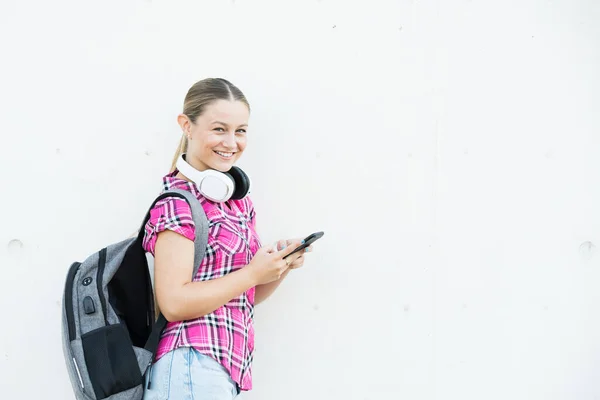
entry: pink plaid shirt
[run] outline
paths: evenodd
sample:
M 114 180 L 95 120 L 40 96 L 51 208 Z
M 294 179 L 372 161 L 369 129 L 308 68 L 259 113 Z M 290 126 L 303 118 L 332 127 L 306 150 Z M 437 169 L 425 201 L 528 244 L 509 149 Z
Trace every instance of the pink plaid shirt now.
M 241 390 L 250 390 L 252 386 L 251 366 L 253 357 L 254 342 L 253 314 L 255 289 L 252 288 L 211 313 L 196 319 L 179 322 L 169 322 L 164 331 L 158 345 L 156 360 L 170 351 L 183 346 L 193 347 L 203 354 L 212 357 L 225 367 Z M 204 281 L 218 278 L 246 266 L 260 247 L 260 240 L 255 230 L 255 213 L 251 200 L 247 197 L 242 200 L 230 200 L 225 204 L 213 202 L 204 198 L 193 183 L 175 177 L 178 171 L 166 175 L 163 179 L 164 189 L 177 188 L 190 191 L 200 200 L 209 222 L 209 230 L 207 250 L 194 281 Z M 151 211 L 150 219 L 145 227 L 144 249 L 154 255 L 157 234 L 167 229 L 174 231 L 193 241 L 195 237 L 195 227 L 188 204 L 183 199 L 170 197 L 159 201 Z

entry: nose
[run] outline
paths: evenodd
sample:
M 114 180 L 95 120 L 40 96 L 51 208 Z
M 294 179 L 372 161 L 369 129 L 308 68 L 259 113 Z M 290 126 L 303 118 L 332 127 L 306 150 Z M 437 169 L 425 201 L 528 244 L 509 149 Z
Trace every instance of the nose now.
M 222 143 L 223 145 L 224 146 L 229 149 L 234 149 L 236 146 L 235 138 L 235 134 L 229 134 L 225 136 Z

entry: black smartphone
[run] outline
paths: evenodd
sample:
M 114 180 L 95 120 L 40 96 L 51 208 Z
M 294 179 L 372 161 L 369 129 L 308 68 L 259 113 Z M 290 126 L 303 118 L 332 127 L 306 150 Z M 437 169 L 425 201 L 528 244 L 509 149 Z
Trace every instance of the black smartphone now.
M 308 236 L 304 239 L 304 244 L 303 244 L 299 246 L 294 250 L 290 253 L 284 257 L 284 259 L 293 254 L 299 251 L 303 250 L 311 244 L 322 237 L 325 233 L 321 231 L 322 232 L 317 232 L 312 234 Z

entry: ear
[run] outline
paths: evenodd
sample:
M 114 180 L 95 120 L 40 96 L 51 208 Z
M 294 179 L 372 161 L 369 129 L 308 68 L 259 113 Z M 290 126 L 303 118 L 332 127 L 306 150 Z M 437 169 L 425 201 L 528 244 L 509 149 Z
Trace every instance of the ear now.
M 191 134 L 191 126 L 192 124 L 188 116 L 184 114 L 179 114 L 177 118 L 177 121 L 181 128 L 183 133 L 188 138 Z

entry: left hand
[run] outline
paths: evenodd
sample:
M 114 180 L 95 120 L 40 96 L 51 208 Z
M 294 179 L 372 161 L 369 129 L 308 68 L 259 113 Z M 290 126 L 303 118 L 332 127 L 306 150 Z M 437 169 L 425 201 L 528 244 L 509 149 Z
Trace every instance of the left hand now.
M 313 248 L 312 244 L 303 250 L 290 256 L 293 261 L 289 265 L 288 269 L 291 270 L 299 268 L 303 266 L 305 258 L 305 254 L 311 252 Z M 295 242 L 301 241 L 303 239 L 289 239 L 285 241 L 282 240 L 277 243 L 277 248 L 279 249 L 283 248 L 284 243 L 286 247 Z

